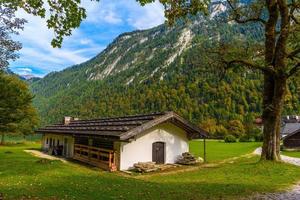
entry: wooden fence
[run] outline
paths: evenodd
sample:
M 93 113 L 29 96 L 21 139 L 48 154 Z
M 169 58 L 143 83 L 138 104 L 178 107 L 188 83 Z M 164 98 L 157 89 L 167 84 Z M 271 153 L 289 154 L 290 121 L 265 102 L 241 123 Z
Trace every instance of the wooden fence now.
M 115 152 L 112 150 L 104 149 L 91 146 L 83 145 L 79 144 L 75 144 L 74 147 L 74 159 L 87 163 L 94 166 L 99 167 L 106 170 L 113 171 L 117 170 L 115 160 L 116 160 L 115 156 Z

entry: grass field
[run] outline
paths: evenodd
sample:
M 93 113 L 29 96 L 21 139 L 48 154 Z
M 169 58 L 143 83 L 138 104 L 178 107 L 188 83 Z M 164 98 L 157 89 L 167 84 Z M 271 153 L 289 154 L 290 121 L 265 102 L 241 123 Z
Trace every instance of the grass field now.
M 41 140 L 41 135 L 37 134 L 33 134 L 35 135 L 20 136 L 22 135 L 6 135 L 5 138 L 5 143 L 9 143 L 7 144 L 14 143 L 20 143 L 29 142 L 27 141 L 32 142 L 36 142 Z
M 284 155 L 292 157 L 300 158 L 300 151 L 282 151 L 281 154 Z
M 257 148 L 262 145 L 258 142 L 235 143 L 232 143 L 228 144 L 221 140 L 220 141 L 216 140 L 214 141 L 209 139 L 206 143 L 207 158 L 207 162 L 214 162 L 223 160 L 229 158 L 251 153 Z M 201 140 L 195 140 L 190 142 L 190 150 L 194 155 L 198 156 L 203 157 L 203 141 Z
M 129 176 L 125 176 L 120 173 L 111 173 L 73 163 L 64 164 L 59 161 L 52 161 L 48 163 L 39 163 L 40 159 L 27 154 L 23 150 L 27 148 L 36 148 L 39 144 L 28 144 L 0 147 L 0 193 L 4 194 L 5 199 L 83 199 L 87 200 L 91 199 L 231 199 L 245 196 L 260 192 L 269 192 L 284 188 L 300 180 L 300 171 L 297 167 L 282 163 L 258 162 L 259 158 L 254 156 L 241 158 L 236 160 L 232 163 L 218 164 L 213 164 L 224 158 L 241 155 L 247 153 L 252 152 L 258 144 L 252 143 L 247 143 L 227 144 L 216 141 L 209 141 L 207 144 L 207 151 L 210 164 L 203 165 L 192 171 L 163 173 L 145 175 Z M 197 149 L 201 142 L 191 142 L 191 150 Z M 196 154 L 200 152 L 195 150 Z

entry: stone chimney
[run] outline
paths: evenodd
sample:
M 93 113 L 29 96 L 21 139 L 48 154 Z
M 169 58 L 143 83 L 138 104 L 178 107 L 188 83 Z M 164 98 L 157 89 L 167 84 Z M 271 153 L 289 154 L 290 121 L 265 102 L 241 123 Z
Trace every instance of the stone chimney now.
M 70 124 L 70 122 L 74 119 L 71 117 L 65 116 L 63 120 L 63 124 L 66 125 Z

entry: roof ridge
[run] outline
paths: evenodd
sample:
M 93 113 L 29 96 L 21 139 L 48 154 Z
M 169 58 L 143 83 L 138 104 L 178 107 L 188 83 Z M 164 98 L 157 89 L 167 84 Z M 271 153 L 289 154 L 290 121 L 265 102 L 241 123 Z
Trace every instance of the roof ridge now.
M 101 118 L 90 119 L 76 120 L 72 120 L 71 123 L 82 122 L 98 121 L 113 120 L 121 119 L 132 118 L 145 117 L 149 117 L 159 115 L 163 115 L 171 112 L 173 111 L 166 111 L 162 112 L 156 112 L 145 114 L 138 114 L 122 116 L 109 117 Z
M 185 130 L 188 134 L 188 138 L 201 137 L 206 137 L 207 132 L 201 129 L 190 122 L 186 120 L 176 113 L 172 111 L 165 112 L 159 112 L 147 114 L 134 115 L 128 116 L 99 119 L 88 120 L 74 121 L 68 124 L 55 125 L 43 127 L 35 131 L 41 133 L 67 134 L 90 135 L 94 135 L 102 137 L 109 137 L 113 138 L 117 140 L 128 141 L 132 137 L 140 133 L 144 130 L 146 130 L 161 123 L 168 122 L 172 123 Z

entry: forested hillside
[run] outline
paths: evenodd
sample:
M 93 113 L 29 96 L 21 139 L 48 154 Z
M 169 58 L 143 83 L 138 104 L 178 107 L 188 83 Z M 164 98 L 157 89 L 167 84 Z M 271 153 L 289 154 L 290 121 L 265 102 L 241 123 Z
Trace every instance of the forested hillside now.
M 93 118 L 160 111 L 172 110 L 177 112 L 184 117 L 198 124 L 212 124 L 222 131 L 226 131 L 229 121 L 239 121 L 245 124 L 252 122 L 255 117 L 260 116 L 261 110 L 261 95 L 262 87 L 260 74 L 238 69 L 229 70 L 223 77 L 219 70 L 211 66 L 210 54 L 207 50 L 207 41 L 216 41 L 238 39 L 259 41 L 264 38 L 261 27 L 252 25 L 242 26 L 231 23 L 221 23 L 218 16 L 226 14 L 226 6 L 221 3 L 213 5 L 211 17 L 199 16 L 189 19 L 188 23 L 179 23 L 174 27 L 162 25 L 149 30 L 126 33 L 121 35 L 101 53 L 94 58 L 84 63 L 66 69 L 60 72 L 51 73 L 42 79 L 31 83 L 31 88 L 35 95 L 34 105 L 38 108 L 43 124 L 60 121 L 62 117 L 67 115 L 82 118 Z M 294 114 L 300 112 L 300 81 L 290 82 L 289 94 L 286 100 L 285 113 Z

